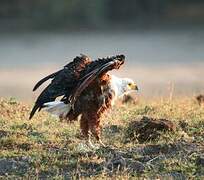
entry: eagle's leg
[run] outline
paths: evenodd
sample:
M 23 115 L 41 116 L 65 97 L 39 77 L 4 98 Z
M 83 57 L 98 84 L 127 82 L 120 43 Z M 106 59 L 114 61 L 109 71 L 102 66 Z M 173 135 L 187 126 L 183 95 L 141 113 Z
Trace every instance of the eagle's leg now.
M 105 147 L 105 146 L 101 140 L 100 135 L 100 117 L 96 114 L 91 114 L 93 115 L 89 116 L 90 118 L 88 122 L 89 124 L 89 128 L 91 132 L 94 136 L 98 142 L 101 146 Z
M 89 129 L 88 116 L 87 116 L 84 114 L 82 114 L 82 116 L 80 120 L 80 124 L 81 132 L 83 136 L 85 139 L 86 143 L 90 148 L 94 149 L 96 148 L 93 144 L 90 139 Z

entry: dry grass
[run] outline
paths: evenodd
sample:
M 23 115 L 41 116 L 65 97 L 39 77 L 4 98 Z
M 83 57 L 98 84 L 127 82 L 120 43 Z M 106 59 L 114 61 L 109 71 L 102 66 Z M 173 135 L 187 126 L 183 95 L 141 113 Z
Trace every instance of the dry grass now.
M 15 101 L 15 99 L 0 99 L 0 177 L 5 177 L 16 178 L 20 177 L 29 178 L 50 178 L 54 179 L 73 178 L 90 178 L 94 179 L 115 178 L 119 179 L 144 178 L 148 177 L 157 178 L 201 178 L 204 174 L 204 165 L 197 160 L 202 157 L 204 150 L 204 107 L 198 105 L 193 99 L 187 98 L 179 98 L 170 100 L 160 99 L 149 101 L 141 101 L 136 105 L 128 104 L 118 106 L 104 116 L 102 123 L 103 128 L 102 133 L 102 138 L 104 142 L 108 147 L 95 150 L 91 150 L 83 144 L 83 140 L 79 138 L 80 133 L 78 122 L 72 123 L 60 122 L 56 119 L 43 112 L 38 113 L 30 122 L 28 118 L 31 106 Z M 148 116 L 156 118 L 165 118 L 171 120 L 178 126 L 174 133 L 163 133 L 160 138 L 155 141 L 147 142 L 140 144 L 136 141 L 132 141 L 128 139 L 128 126 L 131 121 L 141 118 L 143 116 Z

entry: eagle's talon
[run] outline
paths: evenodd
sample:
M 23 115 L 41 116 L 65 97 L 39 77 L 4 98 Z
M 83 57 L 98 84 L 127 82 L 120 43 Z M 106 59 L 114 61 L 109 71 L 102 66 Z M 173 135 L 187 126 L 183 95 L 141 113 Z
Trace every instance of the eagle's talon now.
M 105 147 L 107 146 L 99 139 L 99 141 L 98 141 L 100 145 L 100 146 Z

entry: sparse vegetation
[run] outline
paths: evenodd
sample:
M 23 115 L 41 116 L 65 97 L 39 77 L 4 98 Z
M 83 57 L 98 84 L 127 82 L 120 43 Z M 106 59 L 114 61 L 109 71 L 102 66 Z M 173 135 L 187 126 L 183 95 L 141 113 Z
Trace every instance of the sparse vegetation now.
M 96 179 L 109 178 L 115 178 L 124 179 L 152 177 L 153 178 L 175 178 L 179 179 L 204 177 L 204 110 L 203 106 L 199 106 L 195 101 L 189 98 L 178 98 L 170 101 L 165 99 L 152 100 L 147 102 L 141 101 L 137 105 L 129 104 L 114 107 L 112 111 L 106 114 L 102 121 L 103 125 L 102 138 L 107 147 L 94 150 L 87 148 L 80 137 L 79 122 L 70 123 L 62 122 L 44 112 L 38 113 L 30 122 L 28 118 L 31 106 L 18 102 L 14 99 L 0 99 L 0 177 L 17 178 L 17 177 L 32 178 L 44 178 L 48 177 L 53 179 L 74 178 L 79 178 L 79 177 Z M 171 120 L 176 126 L 176 130 L 172 132 L 161 133 L 160 137 L 155 140 L 147 141 L 141 144 L 136 140 L 128 140 L 127 133 L 129 124 L 136 119 L 140 119 L 144 116 L 155 118 L 163 118 Z

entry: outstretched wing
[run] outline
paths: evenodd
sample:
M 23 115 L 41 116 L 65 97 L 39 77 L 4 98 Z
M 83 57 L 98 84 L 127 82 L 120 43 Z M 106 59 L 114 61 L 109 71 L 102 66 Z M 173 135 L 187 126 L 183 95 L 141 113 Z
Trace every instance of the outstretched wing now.
M 119 55 L 117 56 L 113 56 L 115 57 L 108 58 L 108 62 L 104 63 L 102 63 L 98 61 L 98 64 L 95 69 L 94 69 L 84 77 L 83 77 L 81 82 L 78 83 L 77 87 L 76 87 L 74 92 L 70 97 L 70 102 L 72 107 L 73 107 L 77 99 L 84 90 L 98 77 L 102 76 L 105 73 L 111 70 L 115 69 L 119 69 L 122 64 L 124 64 L 125 58 L 125 56 L 123 55 Z
M 37 83 L 34 89 L 38 88 L 41 84 L 50 78 L 54 78 L 51 83 L 47 86 L 39 96 L 32 110 L 30 116 L 30 120 L 37 110 L 41 110 L 44 106 L 45 103 L 54 101 L 58 96 L 63 96 L 62 101 L 66 103 L 71 102 L 72 107 L 75 102 L 80 95 L 86 87 L 88 87 L 90 83 L 92 83 L 96 78 L 110 70 L 117 69 L 124 63 L 125 57 L 124 55 L 120 55 L 116 56 L 95 60 L 97 61 L 92 61 L 88 59 L 83 56 L 74 58 L 74 61 L 65 66 L 64 69 L 50 75 L 44 78 Z M 77 62 L 76 59 L 80 59 Z
M 37 99 L 33 108 L 30 114 L 29 120 L 30 119 L 31 119 L 37 110 L 41 110 L 41 108 L 43 108 L 44 103 L 50 102 L 55 100 L 57 97 L 62 96 L 64 95 L 69 96 L 78 83 L 78 82 L 81 77 L 80 75 L 87 65 L 91 63 L 91 59 L 88 57 L 84 55 L 82 55 L 82 56 L 74 58 L 74 60 L 65 66 L 64 67 L 63 69 L 49 75 L 38 82 L 35 86 L 33 90 L 35 90 L 42 84 L 49 79 L 53 79 L 49 85 L 44 89 Z
M 45 82 L 50 79 L 52 79 L 57 75 L 63 71 L 64 70 L 60 70 L 47 76 L 42 79 L 38 82 L 37 83 L 34 87 L 33 90 L 34 91 L 38 89 L 38 87 L 39 87 Z

